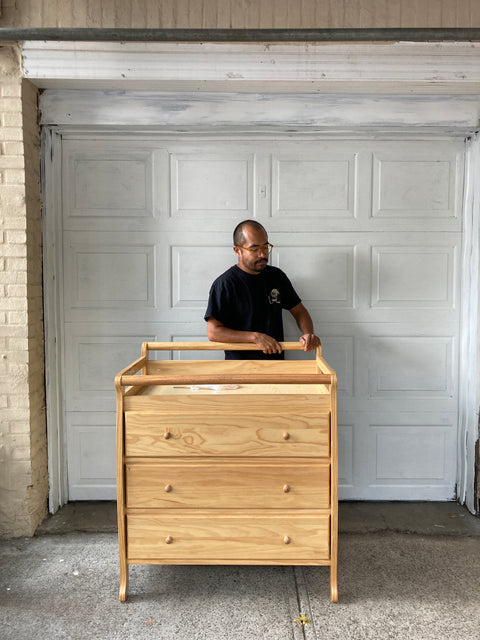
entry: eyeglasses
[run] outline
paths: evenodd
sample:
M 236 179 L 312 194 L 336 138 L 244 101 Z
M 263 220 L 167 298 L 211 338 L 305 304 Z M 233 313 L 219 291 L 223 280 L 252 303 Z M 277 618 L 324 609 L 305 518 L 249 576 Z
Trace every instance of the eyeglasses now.
M 239 246 L 238 248 L 246 250 L 250 252 L 250 253 L 254 253 L 258 254 L 263 252 L 267 252 L 268 256 L 270 254 L 274 246 L 275 245 L 273 245 L 269 243 L 265 243 L 265 244 L 258 246 L 249 247 Z

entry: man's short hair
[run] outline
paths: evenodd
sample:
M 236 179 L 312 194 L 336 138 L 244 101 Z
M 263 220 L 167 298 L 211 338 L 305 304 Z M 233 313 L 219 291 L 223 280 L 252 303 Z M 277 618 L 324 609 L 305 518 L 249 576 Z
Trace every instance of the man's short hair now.
M 236 227 L 233 233 L 233 242 L 234 246 L 242 246 L 245 241 L 245 237 L 243 231 L 245 227 L 250 227 L 257 230 L 262 230 L 267 233 L 264 227 L 258 222 L 254 220 L 248 219 L 239 223 Z

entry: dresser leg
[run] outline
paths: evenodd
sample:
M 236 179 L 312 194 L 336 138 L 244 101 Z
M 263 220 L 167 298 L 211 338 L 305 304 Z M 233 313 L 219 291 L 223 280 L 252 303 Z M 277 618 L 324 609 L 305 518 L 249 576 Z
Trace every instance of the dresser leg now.
M 331 564 L 330 569 L 330 584 L 331 602 L 338 602 L 337 576 L 337 567 L 336 562 Z
M 128 592 L 128 581 L 129 575 L 128 570 L 128 566 L 125 561 L 121 560 L 120 565 L 120 578 L 119 599 L 121 602 L 125 602 L 127 598 Z

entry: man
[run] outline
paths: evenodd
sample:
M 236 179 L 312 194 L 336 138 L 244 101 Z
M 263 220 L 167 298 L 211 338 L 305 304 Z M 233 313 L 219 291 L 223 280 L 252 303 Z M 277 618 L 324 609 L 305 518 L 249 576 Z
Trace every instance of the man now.
M 311 351 L 320 344 L 320 339 L 315 335 L 312 320 L 287 276 L 279 268 L 268 265 L 268 258 L 273 245 L 269 245 L 267 233 L 263 226 L 254 220 L 245 220 L 237 225 L 233 234 L 234 250 L 239 262 L 219 276 L 213 283 L 210 292 L 205 318 L 207 322 L 207 335 L 210 340 L 216 342 L 242 342 L 255 343 L 261 351 L 225 351 L 226 359 L 283 359 L 281 343 L 284 339 L 282 313 L 283 308 L 288 309 L 295 319 L 302 334 L 299 340 L 304 346 L 304 351 Z

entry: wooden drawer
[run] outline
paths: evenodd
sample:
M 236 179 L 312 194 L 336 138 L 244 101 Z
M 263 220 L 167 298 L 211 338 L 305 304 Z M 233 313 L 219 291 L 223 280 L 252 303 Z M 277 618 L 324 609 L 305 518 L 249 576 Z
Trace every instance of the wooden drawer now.
M 130 513 L 127 517 L 128 562 L 151 561 L 168 563 L 185 562 L 200 564 L 209 560 L 229 562 L 240 561 L 274 561 L 280 564 L 298 560 L 310 560 L 313 565 L 315 561 L 328 560 L 330 551 L 330 520 L 328 515 L 310 514 L 304 516 L 292 511 L 286 513 L 265 516 L 261 512 L 255 513 L 220 515 L 213 512 L 152 515 Z
M 310 462 L 288 459 L 273 461 L 267 459 L 263 461 L 220 461 L 216 460 L 176 462 L 136 462 L 126 464 L 126 494 L 128 507 L 153 508 L 329 508 L 330 468 L 328 463 Z
M 330 436 L 330 413 L 297 415 L 279 414 L 206 414 L 163 414 L 156 412 L 125 412 L 125 450 L 127 456 L 217 456 L 285 456 L 308 457 L 328 457 L 330 452 L 329 442 Z

